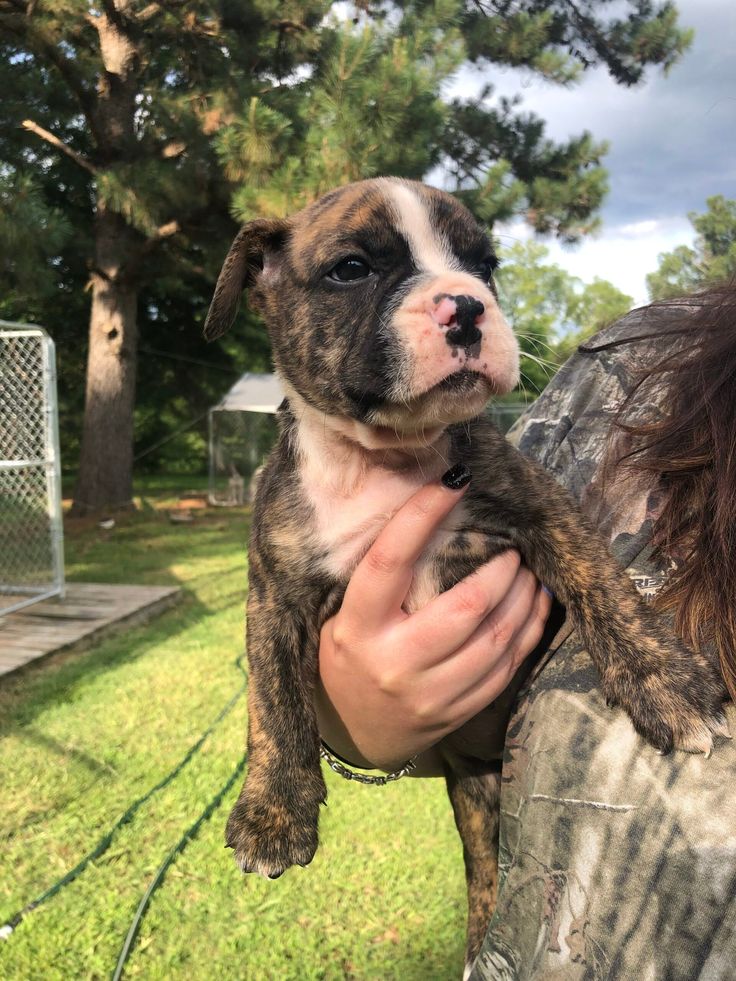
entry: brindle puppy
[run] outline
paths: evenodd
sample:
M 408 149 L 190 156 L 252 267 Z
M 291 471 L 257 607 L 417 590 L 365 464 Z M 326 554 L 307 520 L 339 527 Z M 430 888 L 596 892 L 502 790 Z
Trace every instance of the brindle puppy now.
M 433 539 L 417 567 L 407 608 L 414 611 L 501 551 L 512 546 L 566 607 L 598 668 L 605 697 L 626 709 L 637 731 L 658 748 L 710 752 L 713 733 L 725 732 L 720 710 L 724 689 L 715 667 L 673 638 L 644 604 L 572 500 L 544 470 L 519 455 L 481 412 L 491 394 L 511 391 L 518 379 L 518 346 L 497 305 L 492 275 L 496 262 L 489 240 L 469 212 L 451 196 L 423 185 L 396 179 L 375 179 L 337 189 L 289 220 L 254 220 L 239 232 L 224 263 L 204 331 L 213 340 L 231 326 L 243 288 L 250 287 L 250 303 L 268 323 L 275 362 L 288 395 L 280 409 L 281 435 L 259 482 L 249 559 L 248 652 L 250 666 L 248 775 L 228 823 L 227 839 L 242 869 L 276 877 L 292 864 L 307 865 L 316 851 L 319 806 L 326 799 L 313 697 L 320 626 L 338 607 L 351 573 L 389 517 L 424 483 L 438 478 L 449 462 L 465 464 L 474 476 L 467 495 Z M 461 754 L 461 733 L 442 741 L 449 791 L 464 847 L 469 894 L 469 961 L 476 955 L 495 901 L 499 767 Z M 496 737 L 486 756 L 500 756 L 511 689 L 494 707 Z

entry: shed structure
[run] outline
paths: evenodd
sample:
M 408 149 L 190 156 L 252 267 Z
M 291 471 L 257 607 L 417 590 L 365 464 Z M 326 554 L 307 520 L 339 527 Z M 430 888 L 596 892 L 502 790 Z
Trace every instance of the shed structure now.
M 226 505 L 240 505 L 250 498 L 249 490 L 253 477 L 276 440 L 278 431 L 275 414 L 284 396 L 280 380 L 276 374 L 245 373 L 209 412 L 209 499 L 211 504 Z

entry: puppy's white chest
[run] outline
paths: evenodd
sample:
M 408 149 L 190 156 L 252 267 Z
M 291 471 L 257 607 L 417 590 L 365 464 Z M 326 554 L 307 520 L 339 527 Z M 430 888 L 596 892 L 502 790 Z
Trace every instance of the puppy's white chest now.
M 387 522 L 395 513 L 426 481 L 421 475 L 407 476 L 374 472 L 366 481 L 364 486 L 352 496 L 326 495 L 323 488 L 304 485 L 313 507 L 318 549 L 324 553 L 322 570 L 340 580 L 347 580 Z M 452 541 L 466 520 L 465 509 L 461 501 L 434 533 L 414 566 L 412 582 L 402 604 L 407 613 L 411 613 L 423 607 L 440 592 L 440 588 L 435 559 Z M 465 532 L 466 541 L 484 536 Z
M 341 490 L 319 476 L 302 475 L 302 486 L 313 508 L 318 547 L 326 552 L 323 569 L 331 575 L 340 578 L 348 577 L 390 518 L 426 481 L 420 473 L 410 472 L 405 474 L 377 469 L 367 473 L 357 489 Z
M 327 421 L 296 401 L 300 409 L 298 431 L 296 441 L 299 479 L 303 493 L 312 509 L 311 545 L 316 553 L 321 553 L 321 570 L 343 582 L 348 578 L 392 516 L 423 486 L 438 479 L 448 467 L 446 445 L 433 447 L 411 457 L 394 453 L 391 466 L 387 465 L 387 454 L 369 453 L 355 442 L 335 433 Z M 422 605 L 438 589 L 429 572 L 430 556 L 447 541 L 464 519 L 462 504 L 453 510 L 435 533 L 414 569 L 415 583 L 411 590 L 412 608 Z

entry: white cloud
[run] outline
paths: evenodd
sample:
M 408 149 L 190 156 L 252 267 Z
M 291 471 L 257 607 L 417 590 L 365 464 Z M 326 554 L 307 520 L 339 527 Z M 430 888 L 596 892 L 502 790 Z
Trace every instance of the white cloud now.
M 622 225 L 619 228 L 619 233 L 623 236 L 633 238 L 641 238 L 650 236 L 657 232 L 663 224 L 662 222 L 654 219 L 649 219 Z
M 610 150 L 604 161 L 610 176 L 610 191 L 602 212 L 605 223 L 633 223 L 651 218 L 686 216 L 689 210 L 704 211 L 706 197 L 717 193 L 736 198 L 736 61 L 733 56 L 733 39 L 736 35 L 736 4 L 731 0 L 677 0 L 681 24 L 695 28 L 695 40 L 690 50 L 668 75 L 650 69 L 643 84 L 628 89 L 615 83 L 601 67 L 586 74 L 578 85 L 564 89 L 530 76 L 529 72 L 507 70 L 489 79 L 495 86 L 495 96 L 522 92 L 524 109 L 535 113 L 546 121 L 546 133 L 554 140 L 565 140 L 588 129 L 596 139 L 610 142 Z

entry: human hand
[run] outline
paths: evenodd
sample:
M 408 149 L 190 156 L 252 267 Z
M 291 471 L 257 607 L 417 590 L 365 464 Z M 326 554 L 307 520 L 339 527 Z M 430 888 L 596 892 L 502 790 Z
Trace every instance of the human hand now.
M 514 550 L 505 551 L 414 614 L 407 614 L 402 607 L 411 586 L 414 564 L 438 527 L 463 496 L 465 487 L 455 491 L 437 482 L 422 488 L 392 517 L 356 569 L 348 585 L 340 611 L 322 627 L 319 652 L 320 674 L 317 701 L 320 730 L 328 745 L 358 765 L 395 769 L 407 759 L 423 752 L 481 711 L 506 688 L 524 659 L 539 643 L 551 606 L 551 599 Z

